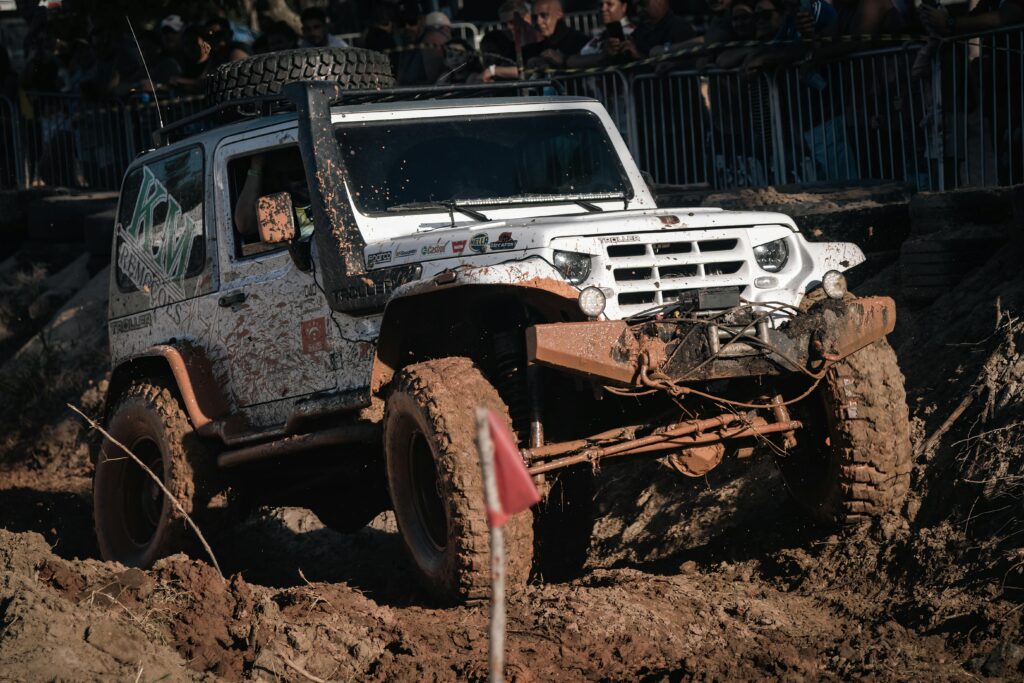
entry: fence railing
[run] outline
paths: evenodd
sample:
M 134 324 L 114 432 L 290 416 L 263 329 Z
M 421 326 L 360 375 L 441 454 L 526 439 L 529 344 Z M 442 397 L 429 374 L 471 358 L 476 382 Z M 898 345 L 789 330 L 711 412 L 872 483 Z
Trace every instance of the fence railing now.
M 725 189 L 787 184 L 820 185 L 888 181 L 904 182 L 925 190 L 1024 183 L 1024 27 L 1019 26 L 927 46 L 921 43 L 854 53 L 830 63 L 801 64 L 768 73 L 749 74 L 723 70 L 681 70 L 662 75 L 632 70 L 556 76 L 566 94 L 596 98 L 604 104 L 642 169 L 660 183 Z M 155 103 L 141 99 L 96 102 L 66 95 L 29 93 L 14 102 L 0 98 L 0 188 L 44 184 L 116 189 L 127 164 L 149 146 L 159 123 Z M 165 124 L 201 109 L 201 97 L 160 100 Z
M 20 120 L 15 102 L 0 96 L 0 188 L 24 187 L 23 166 L 21 156 L 22 149 L 21 145 Z
M 0 97 L 0 152 L 6 152 L 9 146 L 13 154 L 4 153 L 0 165 L 0 187 L 23 187 L 43 184 L 98 189 L 117 189 L 126 168 L 139 153 L 152 147 L 153 133 L 160 128 L 160 115 L 166 124 L 199 111 L 203 106 L 203 97 L 162 98 L 159 111 L 151 96 L 134 97 L 127 100 L 89 100 L 70 95 L 28 92 L 15 103 Z
M 937 133 L 930 152 L 935 160 L 938 185 L 946 187 L 969 185 L 1009 185 L 1024 182 L 1024 50 L 1024 30 L 1019 27 L 1014 30 L 989 31 L 961 40 L 943 43 L 933 59 L 936 68 L 927 87 L 934 91 L 941 115 L 934 123 Z
M 1016 26 L 967 37 L 958 37 L 927 48 L 925 42 L 849 54 L 834 62 L 797 65 L 753 77 L 737 71 L 676 71 L 668 74 L 632 73 L 615 89 L 592 88 L 588 93 L 579 93 L 580 76 L 556 77 L 570 94 L 588 94 L 602 101 L 611 112 L 621 110 L 624 96 L 632 110 L 615 118 L 631 120 L 630 127 L 621 127 L 641 167 L 662 184 L 700 184 L 722 189 L 787 183 L 829 185 L 895 180 L 933 191 L 969 186 L 1007 185 L 1024 182 L 1024 27 Z

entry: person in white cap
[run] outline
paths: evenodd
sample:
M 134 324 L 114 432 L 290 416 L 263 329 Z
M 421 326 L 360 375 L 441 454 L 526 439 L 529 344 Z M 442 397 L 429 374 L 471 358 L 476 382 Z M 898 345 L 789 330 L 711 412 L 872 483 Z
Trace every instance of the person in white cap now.
M 172 14 L 164 17 L 160 24 L 160 32 L 163 55 L 165 57 L 177 58 L 180 52 L 182 43 L 182 32 L 184 28 L 184 23 L 179 15 Z

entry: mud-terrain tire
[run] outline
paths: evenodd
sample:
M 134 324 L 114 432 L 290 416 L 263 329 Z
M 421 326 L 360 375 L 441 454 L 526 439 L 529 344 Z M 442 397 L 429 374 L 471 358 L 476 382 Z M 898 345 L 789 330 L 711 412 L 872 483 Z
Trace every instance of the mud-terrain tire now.
M 854 524 L 897 511 L 908 490 L 912 456 L 904 379 L 893 350 L 885 340 L 880 340 L 832 366 L 816 393 L 793 408 L 794 416 L 804 421 L 804 428 L 796 432 L 797 446 L 787 454 L 776 458 L 787 485 L 797 503 L 818 523 L 843 525 Z
M 211 105 L 260 96 L 280 94 L 285 84 L 302 80 L 336 82 L 348 89 L 367 89 L 393 87 L 395 83 L 389 58 L 382 53 L 358 48 L 342 48 L 324 47 L 289 50 L 260 55 L 222 65 L 205 79 L 206 98 Z
M 397 377 L 385 404 L 384 443 L 389 490 L 400 533 L 419 579 L 431 597 L 446 605 L 488 598 L 490 590 L 489 540 L 480 467 L 475 442 L 475 408 L 490 408 L 511 424 L 507 407 L 479 369 L 468 358 L 445 358 L 407 366 Z M 511 518 L 504 527 L 507 581 L 512 590 L 526 585 L 533 560 L 533 514 L 521 513 Z
M 159 558 L 179 552 L 196 553 L 199 547 L 197 539 L 181 513 L 145 472 L 118 446 L 104 437 L 96 463 L 93 492 L 94 517 L 99 548 L 103 559 L 116 561 L 129 566 L 148 567 Z M 127 389 L 111 412 L 106 428 L 112 437 L 128 448 L 154 471 L 192 519 L 200 524 L 212 492 L 216 489 L 214 451 L 196 435 L 179 401 L 168 387 L 158 383 L 137 383 Z

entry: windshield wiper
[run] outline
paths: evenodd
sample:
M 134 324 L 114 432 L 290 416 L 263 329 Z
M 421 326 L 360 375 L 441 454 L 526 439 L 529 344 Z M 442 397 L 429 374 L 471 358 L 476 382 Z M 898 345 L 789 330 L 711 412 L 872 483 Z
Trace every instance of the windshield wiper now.
M 449 212 L 454 228 L 454 218 L 452 214 L 457 211 L 479 222 L 487 222 L 491 219 L 479 212 L 461 205 L 454 200 L 448 200 L 446 201 L 437 201 L 409 202 L 387 207 L 387 212 L 396 212 L 410 210 L 425 210 L 442 208 Z
M 604 209 L 592 203 L 585 200 L 579 199 L 573 200 L 576 204 L 584 209 L 589 212 L 603 212 Z

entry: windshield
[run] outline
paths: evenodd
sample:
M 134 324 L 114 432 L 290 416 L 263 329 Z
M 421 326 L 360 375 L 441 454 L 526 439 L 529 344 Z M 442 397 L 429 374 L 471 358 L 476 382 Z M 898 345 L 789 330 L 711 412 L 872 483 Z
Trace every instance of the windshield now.
M 405 208 L 411 211 L 426 208 L 414 205 L 494 199 L 503 204 L 510 198 L 571 197 L 600 194 L 631 198 L 633 192 L 613 146 L 597 115 L 578 110 L 570 111 L 361 123 L 337 126 L 337 135 L 345 160 L 356 205 L 364 215 Z

